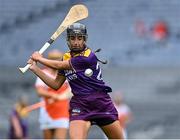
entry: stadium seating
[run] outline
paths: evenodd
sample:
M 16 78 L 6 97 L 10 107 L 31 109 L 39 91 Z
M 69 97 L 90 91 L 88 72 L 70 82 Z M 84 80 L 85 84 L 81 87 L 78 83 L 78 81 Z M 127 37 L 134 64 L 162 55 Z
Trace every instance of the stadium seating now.
M 104 50 L 100 55 L 107 58 L 109 60 L 113 59 L 116 65 L 163 65 L 162 61 L 166 60 L 166 65 L 173 65 L 179 64 L 178 58 L 179 48 L 177 44 L 178 40 L 176 36 L 179 26 L 177 23 L 177 14 L 180 13 L 178 7 L 180 4 L 178 0 L 168 1 L 169 0 L 159 1 L 153 0 L 148 2 L 141 0 L 133 3 L 130 1 L 124 1 L 114 0 L 113 2 L 109 1 L 103 3 L 97 0 L 98 1 L 90 1 L 84 2 L 88 7 L 90 12 L 89 19 L 82 21 L 87 24 L 89 35 L 88 44 L 94 49 L 100 47 Z M 12 3 L 4 0 L 1 6 L 1 11 L 0 16 L 3 17 L 0 23 L 1 34 L 0 39 L 3 45 L 1 47 L 4 51 L 3 55 L 1 55 L 0 64 L 1 65 L 7 57 L 12 62 L 7 65 L 14 65 L 17 59 L 19 64 L 23 64 L 29 55 L 35 50 L 39 49 L 50 36 L 62 20 L 71 4 L 67 0 L 62 1 L 54 0 L 50 2 L 41 0 L 37 3 L 36 1 L 26 2 L 21 1 L 21 3 L 15 1 Z M 159 48 L 159 44 L 154 42 L 151 36 L 144 38 L 139 38 L 135 32 L 134 26 L 138 19 L 142 19 L 149 30 L 150 30 L 155 21 L 163 19 L 168 23 L 172 35 L 169 39 L 167 44 Z M 55 43 L 55 47 L 62 46 L 65 46 L 65 38 L 61 38 Z M 64 52 L 65 47 L 61 47 Z

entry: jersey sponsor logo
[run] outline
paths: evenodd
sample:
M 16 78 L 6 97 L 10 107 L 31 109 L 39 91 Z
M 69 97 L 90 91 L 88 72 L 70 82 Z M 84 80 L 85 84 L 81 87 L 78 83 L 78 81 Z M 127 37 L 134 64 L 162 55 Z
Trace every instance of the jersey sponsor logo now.
M 74 108 L 73 110 L 72 108 L 71 114 L 72 116 L 79 115 L 81 112 L 82 111 L 78 108 Z
M 82 111 L 78 108 L 74 108 L 73 110 L 72 108 L 72 113 L 80 113 Z
M 64 71 L 65 73 L 66 78 L 67 76 L 68 81 L 74 80 L 78 78 L 77 77 L 76 73 L 72 70 L 66 70 Z

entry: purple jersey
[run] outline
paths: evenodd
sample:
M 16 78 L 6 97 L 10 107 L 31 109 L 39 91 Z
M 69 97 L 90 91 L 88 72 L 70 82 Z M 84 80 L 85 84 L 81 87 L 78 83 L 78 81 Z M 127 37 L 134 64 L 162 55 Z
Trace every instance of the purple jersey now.
M 73 69 L 74 70 L 66 70 L 58 71 L 66 77 L 69 82 L 70 86 L 71 86 L 72 92 L 75 95 L 85 95 L 99 91 L 100 92 L 104 91 L 105 92 L 111 92 L 112 90 L 108 85 L 107 87 L 102 79 L 102 76 L 101 69 L 96 56 L 88 47 L 84 52 L 83 54 L 78 54 L 72 57 L 70 53 L 65 53 L 63 57 L 63 60 L 69 60 L 70 63 Z M 84 74 L 86 69 L 87 69 L 90 68 L 93 72 L 92 76 L 89 77 Z

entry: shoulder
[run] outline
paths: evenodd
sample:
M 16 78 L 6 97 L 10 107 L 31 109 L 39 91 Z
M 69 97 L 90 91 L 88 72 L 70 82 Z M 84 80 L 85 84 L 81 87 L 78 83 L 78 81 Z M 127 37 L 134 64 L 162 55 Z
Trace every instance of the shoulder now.
M 71 56 L 70 52 L 66 52 L 65 54 L 64 52 L 63 59 L 64 60 L 68 60 L 72 57 Z
M 88 48 L 84 51 L 83 56 L 85 57 L 89 57 L 94 54 L 91 49 Z
M 96 64 L 97 62 L 97 58 L 94 53 L 94 52 L 91 51 L 91 49 L 87 48 L 85 51 L 79 54 L 77 54 L 70 59 L 70 62 L 73 68 L 77 70 L 77 69 L 81 69 L 88 68 L 88 67 Z
M 96 56 L 94 52 L 89 48 L 88 48 L 81 54 L 77 56 L 80 56 L 81 58 L 88 59 L 96 58 Z
M 97 61 L 97 58 L 95 54 L 91 49 L 87 48 L 84 52 L 78 55 L 73 57 L 73 59 L 77 60 L 78 61 L 90 63 L 92 64 L 92 63 Z
M 74 57 L 78 57 L 79 55 L 79 58 L 87 60 L 90 59 L 94 58 L 92 59 L 96 58 L 95 54 L 94 53 L 91 49 L 87 48 L 83 53 L 76 56 Z

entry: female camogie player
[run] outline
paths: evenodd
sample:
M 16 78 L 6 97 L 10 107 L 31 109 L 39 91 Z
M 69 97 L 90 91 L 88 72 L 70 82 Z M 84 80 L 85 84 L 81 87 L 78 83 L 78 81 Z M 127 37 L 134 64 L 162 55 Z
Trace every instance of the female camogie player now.
M 75 23 L 67 28 L 67 43 L 70 51 L 64 54 L 63 61 L 50 60 L 45 58 L 37 52 L 34 52 L 28 62 L 31 65 L 30 70 L 43 80 L 46 84 L 55 89 L 58 89 L 64 82 L 67 77 L 68 81 L 72 90 L 73 96 L 70 102 L 70 138 L 74 139 L 83 139 L 87 138 L 88 132 L 92 124 L 98 125 L 104 132 L 108 138 L 113 139 L 123 139 L 122 129 L 118 120 L 118 114 L 108 93 L 113 90 L 103 82 L 102 77 L 100 66 L 98 62 L 98 59 L 95 54 L 91 49 L 86 46 L 87 36 L 87 31 L 85 25 L 79 23 Z M 51 78 L 42 71 L 36 64 L 38 62 L 52 68 L 60 70 L 55 79 Z M 93 72 L 91 76 L 86 76 L 85 71 L 87 69 L 91 69 Z

